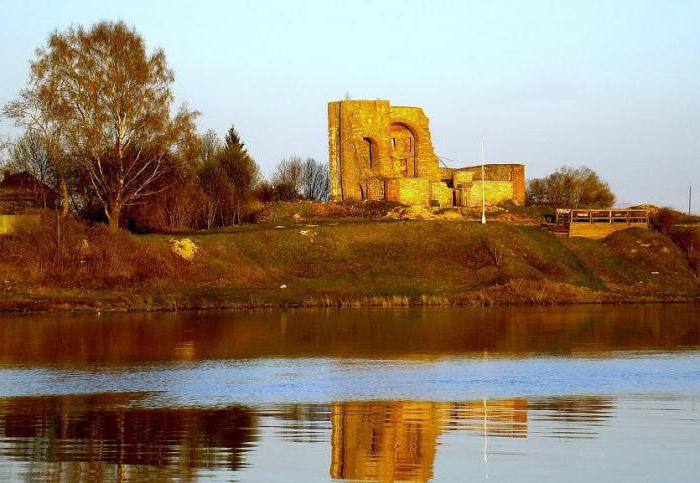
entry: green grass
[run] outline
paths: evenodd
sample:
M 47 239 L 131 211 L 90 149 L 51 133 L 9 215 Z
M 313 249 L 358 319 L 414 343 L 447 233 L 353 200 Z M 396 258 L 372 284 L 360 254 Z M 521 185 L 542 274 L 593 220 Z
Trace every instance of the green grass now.
M 561 239 L 540 228 L 495 222 L 486 224 L 444 221 L 383 221 L 355 220 L 351 223 L 327 219 L 315 227 L 304 223 L 264 224 L 226 230 L 175 235 L 145 235 L 137 237 L 137 241 L 160 253 L 167 251 L 171 238 L 190 237 L 200 250 L 192 263 L 177 262 L 180 275 L 176 280 L 158 277 L 141 283 L 101 290 L 45 286 L 40 289 L 30 283 L 20 283 L 8 299 L 28 303 L 35 299 L 49 305 L 61 303 L 75 307 L 150 309 L 325 305 L 395 305 L 445 303 L 542 303 L 677 299 L 697 297 L 700 292 L 698 280 L 685 255 L 666 237 L 658 233 L 636 230 L 617 233 L 605 240 Z
M 544 217 L 545 215 L 549 215 L 554 216 L 556 209 L 551 207 L 543 206 L 529 205 L 523 206 L 511 204 L 504 204 L 502 207 L 508 212 L 521 215 L 536 217 Z
M 374 222 L 315 226 L 289 225 L 282 229 L 270 227 L 213 235 L 196 235 L 191 238 L 203 249 L 198 263 L 216 267 L 215 272 L 227 272 L 217 289 L 207 288 L 209 294 L 217 293 L 220 300 L 235 299 L 243 303 L 252 296 L 263 302 L 296 304 L 311 298 L 341 300 L 394 296 L 417 300 L 424 296 L 460 298 L 466 294 L 517 281 L 562 284 L 593 292 L 625 291 L 631 293 L 643 282 L 646 295 L 675 293 L 692 294 L 698 289 L 697 281 L 685 258 L 665 236 L 649 232 L 603 241 L 561 239 L 542 229 L 501 223 L 482 224 L 439 221 L 413 221 Z M 672 271 L 656 267 L 671 263 Z M 629 250 L 636 250 L 639 256 L 630 258 Z

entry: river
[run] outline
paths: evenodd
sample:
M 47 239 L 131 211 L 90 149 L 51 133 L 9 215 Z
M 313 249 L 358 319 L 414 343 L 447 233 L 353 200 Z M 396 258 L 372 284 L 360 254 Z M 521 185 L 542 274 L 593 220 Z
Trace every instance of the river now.
M 698 481 L 700 462 L 700 305 L 559 306 L 555 307 L 449 308 L 172 313 L 0 315 L 0 480 L 5 481 L 294 481 L 543 481 Z

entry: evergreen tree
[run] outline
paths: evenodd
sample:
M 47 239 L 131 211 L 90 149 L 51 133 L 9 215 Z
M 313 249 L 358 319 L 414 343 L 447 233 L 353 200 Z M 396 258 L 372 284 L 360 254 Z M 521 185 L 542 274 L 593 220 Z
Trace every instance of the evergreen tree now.
M 243 143 L 239 134 L 233 125 L 232 125 L 227 132 L 225 136 L 225 144 L 227 148 L 238 148 L 243 154 L 248 155 L 247 151 L 245 148 L 245 144 Z

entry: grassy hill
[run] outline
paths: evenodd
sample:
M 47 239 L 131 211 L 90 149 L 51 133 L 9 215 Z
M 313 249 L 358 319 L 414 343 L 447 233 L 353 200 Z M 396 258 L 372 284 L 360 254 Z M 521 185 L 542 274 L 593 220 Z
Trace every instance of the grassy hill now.
M 141 309 L 222 308 L 262 306 L 332 306 L 434 304 L 462 304 L 610 302 L 696 299 L 700 293 L 700 282 L 687 256 L 669 238 L 659 233 L 640 230 L 618 232 L 604 240 L 561 239 L 540 228 L 496 222 L 485 225 L 460 221 L 385 221 L 354 219 L 350 220 L 252 225 L 217 233 L 196 233 L 182 236 L 122 234 L 113 239 L 100 227 L 87 228 L 75 223 L 64 232 L 60 271 L 51 248 L 54 228 L 46 226 L 38 233 L 26 233 L 0 241 L 0 284 L 4 280 L 2 309 L 64 309 L 68 308 Z M 191 262 L 172 253 L 172 242 L 178 239 L 191 239 L 197 250 Z M 36 249 L 37 243 L 50 248 L 44 252 Z M 19 256 L 29 249 L 34 254 Z

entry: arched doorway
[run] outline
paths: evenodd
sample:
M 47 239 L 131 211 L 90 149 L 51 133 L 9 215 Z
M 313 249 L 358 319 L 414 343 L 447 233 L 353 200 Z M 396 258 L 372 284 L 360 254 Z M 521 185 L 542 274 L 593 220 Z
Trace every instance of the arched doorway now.
M 390 141 L 391 155 L 394 161 L 395 169 L 398 174 L 405 177 L 417 177 L 416 154 L 416 141 L 415 136 L 411 130 L 403 123 L 392 123 L 390 127 Z

